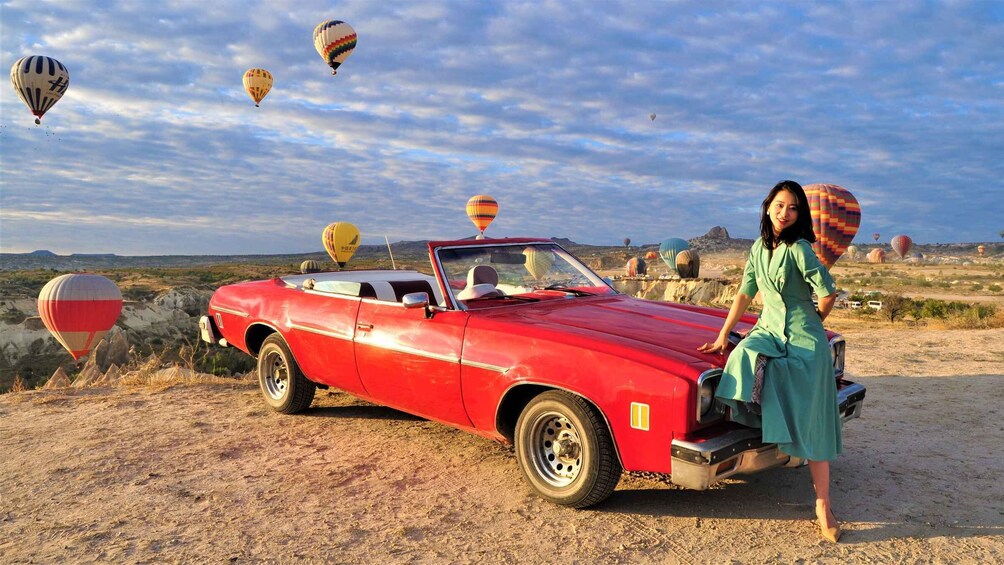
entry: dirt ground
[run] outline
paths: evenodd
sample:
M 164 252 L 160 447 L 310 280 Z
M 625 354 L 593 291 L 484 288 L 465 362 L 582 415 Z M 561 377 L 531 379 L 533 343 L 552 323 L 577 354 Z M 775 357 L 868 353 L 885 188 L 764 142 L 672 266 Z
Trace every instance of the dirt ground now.
M 844 454 L 833 464 L 833 506 L 846 531 L 838 546 L 821 541 L 813 522 L 813 498 L 808 469 L 777 469 L 729 480 L 705 492 L 683 490 L 660 476 L 625 475 L 612 497 L 595 508 L 570 511 L 530 495 L 509 448 L 438 424 L 321 390 L 313 407 L 302 415 L 284 416 L 266 409 L 253 382 L 241 382 L 25 392 L 0 396 L 0 563 L 97 563 L 174 562 L 197 563 L 385 562 L 400 563 L 717 563 L 815 562 L 1004 563 L 1004 395 L 1004 330 L 942 331 L 847 330 L 849 372 L 869 389 L 862 418 L 845 425 Z

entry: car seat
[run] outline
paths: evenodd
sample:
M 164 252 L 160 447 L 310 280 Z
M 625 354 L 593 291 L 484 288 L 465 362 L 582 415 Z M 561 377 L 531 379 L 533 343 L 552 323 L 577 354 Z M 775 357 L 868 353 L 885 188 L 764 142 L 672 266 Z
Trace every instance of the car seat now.
M 477 265 L 469 270 L 467 278 L 467 286 L 456 296 L 460 300 L 469 300 L 475 298 L 479 298 L 493 294 L 503 294 L 494 286 L 498 284 L 499 279 L 497 271 L 493 267 L 486 265 Z

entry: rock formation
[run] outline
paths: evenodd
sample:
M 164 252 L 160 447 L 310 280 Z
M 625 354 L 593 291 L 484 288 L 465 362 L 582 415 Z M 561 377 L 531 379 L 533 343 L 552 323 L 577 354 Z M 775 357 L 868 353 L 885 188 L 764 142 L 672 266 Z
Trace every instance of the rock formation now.
M 41 389 L 50 389 L 65 388 L 71 386 L 71 381 L 62 367 L 58 367 L 54 373 Z

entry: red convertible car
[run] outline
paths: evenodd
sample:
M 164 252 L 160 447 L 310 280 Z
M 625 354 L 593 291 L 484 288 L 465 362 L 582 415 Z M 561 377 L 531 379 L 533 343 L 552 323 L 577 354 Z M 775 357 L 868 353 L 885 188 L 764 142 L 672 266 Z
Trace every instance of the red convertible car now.
M 334 387 L 358 397 L 514 445 L 518 465 L 533 490 L 550 502 L 584 508 L 609 497 L 624 470 L 670 474 L 673 483 L 700 490 L 723 478 L 778 466 L 803 464 L 762 441 L 759 430 L 735 424 L 713 396 L 725 357 L 698 353 L 698 345 L 714 340 L 727 314 L 725 310 L 637 299 L 616 292 L 606 281 L 553 241 L 540 239 L 491 239 L 429 242 L 432 272 L 367 270 L 302 274 L 220 287 L 199 324 L 204 341 L 238 348 L 257 358 L 257 373 L 265 402 L 281 413 L 295 413 L 309 408 L 316 388 Z M 866 388 L 844 379 L 844 340 L 830 333 L 842 421 L 859 416 Z M 746 315 L 737 329 L 746 332 L 757 319 Z

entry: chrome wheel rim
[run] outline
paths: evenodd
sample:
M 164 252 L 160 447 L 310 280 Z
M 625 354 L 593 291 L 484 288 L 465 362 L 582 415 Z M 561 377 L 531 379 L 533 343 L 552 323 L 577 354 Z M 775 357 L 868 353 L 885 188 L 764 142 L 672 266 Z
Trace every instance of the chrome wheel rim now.
M 282 355 L 277 351 L 272 350 L 267 352 L 261 363 L 261 376 L 263 387 L 270 398 L 277 401 L 283 398 L 289 386 L 289 367 Z
M 539 477 L 552 487 L 565 487 L 575 481 L 581 469 L 582 447 L 578 431 L 571 421 L 563 414 L 549 410 L 537 416 L 529 427 L 529 458 Z

